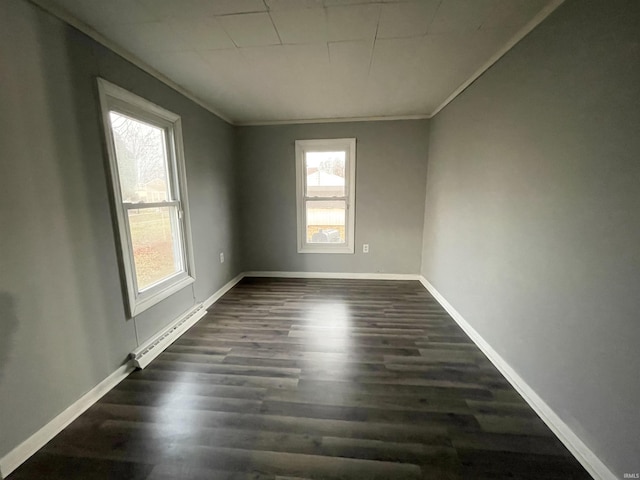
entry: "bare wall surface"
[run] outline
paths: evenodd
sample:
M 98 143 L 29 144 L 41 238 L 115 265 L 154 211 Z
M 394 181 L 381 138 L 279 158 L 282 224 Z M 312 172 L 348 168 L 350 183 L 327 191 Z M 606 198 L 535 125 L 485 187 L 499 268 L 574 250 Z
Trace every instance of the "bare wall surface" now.
M 637 406 L 640 398 L 640 317 L 640 65 L 640 1 L 568 1 L 434 119 L 431 126 L 422 273 L 567 424 L 621 479 L 624 473 L 640 473 L 640 417 Z
M 198 301 L 204 300 L 239 272 L 234 203 L 232 189 L 235 177 L 233 128 L 70 27 L 23 0 L 0 1 L 0 398 L 0 458 L 6 454 L 119 367 L 136 344 L 134 321 L 126 319 L 107 189 L 95 77 L 101 76 L 182 116 L 197 274 L 197 282 L 135 319 L 141 342 Z M 223 249 L 228 261 L 221 266 L 217 255 Z
M 239 157 L 241 163 L 239 185 L 244 260 L 244 271 L 307 271 L 373 273 L 418 273 L 420 262 L 423 221 L 427 153 L 428 120 L 412 121 L 395 121 L 307 124 L 249 127 L 240 127 L 238 131 Z M 353 138 L 357 138 L 355 245 L 355 254 L 297 254 L 296 224 L 295 140 L 333 138 Z M 370 244 L 370 253 L 362 254 L 362 243 Z

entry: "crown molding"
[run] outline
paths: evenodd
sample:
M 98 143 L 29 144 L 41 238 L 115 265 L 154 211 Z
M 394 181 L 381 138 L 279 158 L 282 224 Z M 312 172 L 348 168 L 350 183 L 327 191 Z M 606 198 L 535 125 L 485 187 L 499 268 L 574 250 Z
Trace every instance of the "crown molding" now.
M 75 28 L 114 52 L 171 88 L 231 125 L 238 126 L 258 126 L 304 124 L 336 123 L 380 121 L 415 120 L 429 119 L 435 116 L 463 92 L 562 4 L 565 0 L 553 0 L 548 4 L 533 18 L 524 26 L 500 49 L 465 81 L 457 88 L 437 107 L 431 113 L 404 115 L 348 117 L 297 119 L 262 121 L 235 121 L 223 114 L 210 104 L 201 100 L 194 94 L 178 84 L 127 50 L 121 47 L 76 17 L 65 9 L 57 5 L 51 0 L 28 0 L 33 4 Z
M 533 18 L 512 37 L 508 40 L 506 44 L 500 49 L 484 64 L 453 92 L 453 93 L 430 114 L 430 118 L 436 115 L 455 99 L 499 60 L 536 27 L 564 2 L 564 0 L 553 0 L 546 6 Z
M 278 125 L 301 124 L 337 123 L 356 122 L 385 121 L 412 120 L 421 120 L 431 118 L 431 115 L 425 114 L 417 114 L 413 115 L 376 116 L 350 117 L 321 118 L 307 119 L 276 120 L 272 121 L 262 121 L 236 122 L 235 125 L 240 126 L 261 126 Z
M 134 65 L 182 95 L 231 125 L 236 125 L 230 118 L 223 114 L 211 105 L 203 101 L 191 92 L 178 84 L 142 60 L 138 57 L 109 39 L 84 22 L 79 19 L 65 9 L 59 6 L 50 0 L 28 0 L 37 7 L 59 19 L 85 34 L 100 44 L 106 47 Z

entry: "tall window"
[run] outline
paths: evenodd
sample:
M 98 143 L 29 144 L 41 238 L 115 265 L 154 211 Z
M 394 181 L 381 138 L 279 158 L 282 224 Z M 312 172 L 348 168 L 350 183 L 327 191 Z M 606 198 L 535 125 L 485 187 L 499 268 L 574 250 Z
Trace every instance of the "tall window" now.
M 297 209 L 298 223 L 298 253 L 354 253 L 355 185 L 356 138 L 341 139 L 296 140 Z
M 130 316 L 136 315 L 191 283 L 195 280 L 191 247 L 180 117 L 150 102 L 104 80 L 98 79 L 99 90 L 108 156 L 113 205 L 117 220 L 122 269 L 126 283 Z

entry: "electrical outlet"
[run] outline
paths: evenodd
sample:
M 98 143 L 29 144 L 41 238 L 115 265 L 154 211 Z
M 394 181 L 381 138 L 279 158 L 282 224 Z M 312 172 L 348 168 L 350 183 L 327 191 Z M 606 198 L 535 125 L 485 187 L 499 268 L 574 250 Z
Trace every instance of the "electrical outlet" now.
M 363 244 L 363 253 L 369 253 L 369 244 Z
M 224 257 L 224 253 L 222 251 L 219 255 L 220 259 L 220 263 L 224 263 L 225 259 Z

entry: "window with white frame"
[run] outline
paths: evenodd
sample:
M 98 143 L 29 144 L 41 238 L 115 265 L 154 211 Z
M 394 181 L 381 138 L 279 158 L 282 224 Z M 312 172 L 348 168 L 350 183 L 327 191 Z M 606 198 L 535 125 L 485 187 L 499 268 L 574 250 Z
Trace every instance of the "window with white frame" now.
M 117 222 L 121 265 L 127 288 L 129 313 L 134 316 L 195 281 L 190 233 L 181 124 L 179 116 L 102 79 L 98 79 L 98 83 L 109 163 L 109 174 L 112 191 L 113 208 Z
M 355 189 L 356 138 L 344 139 L 296 140 L 296 150 L 298 246 L 298 253 L 354 253 Z

